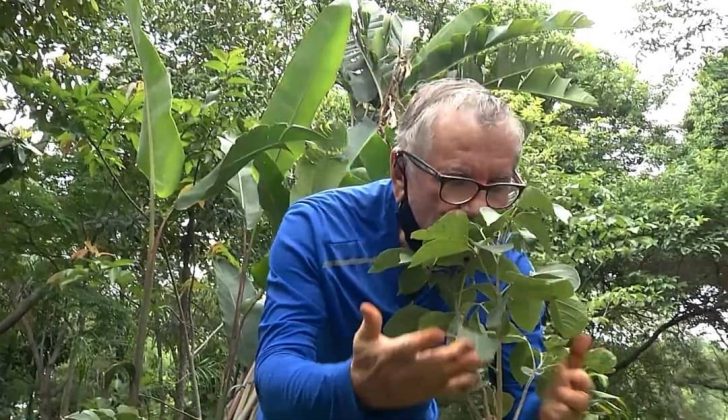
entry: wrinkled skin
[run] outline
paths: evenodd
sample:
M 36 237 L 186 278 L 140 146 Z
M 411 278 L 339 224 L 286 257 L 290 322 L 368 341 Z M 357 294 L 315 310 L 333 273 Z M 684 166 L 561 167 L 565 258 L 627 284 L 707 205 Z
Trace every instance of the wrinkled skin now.
M 489 125 L 481 124 L 474 113 L 454 110 L 444 110 L 432 127 L 433 140 L 423 153 L 417 149 L 413 152 L 443 174 L 463 176 L 474 179 L 482 184 L 510 181 L 517 163 L 519 147 L 519 140 L 504 123 Z M 461 206 L 456 206 L 443 202 L 439 196 L 439 183 L 432 175 L 420 170 L 405 159 L 409 201 L 418 224 L 424 228 L 429 226 L 445 213 L 459 208 L 472 217 L 478 214 L 480 208 L 486 205 L 485 192 L 481 191 L 476 198 Z M 390 164 L 395 196 L 400 201 L 404 194 L 405 178 L 395 161 L 395 157 L 393 152 Z
M 490 362 L 479 359 L 473 345 L 467 340 L 457 340 L 447 345 L 440 345 L 444 340 L 444 332 L 434 327 L 393 338 L 381 334 L 382 316 L 373 304 L 365 303 L 361 307 L 363 321 L 354 338 L 351 373 L 354 389 L 360 401 L 367 407 L 382 409 L 404 407 L 425 401 L 436 396 L 449 395 L 466 392 L 479 383 L 478 369 Z M 432 129 L 433 138 L 428 147 L 411 151 L 443 174 L 469 177 L 483 184 L 511 180 L 517 164 L 520 146 L 517 136 L 503 123 L 485 125 L 478 121 L 474 113 L 452 110 L 441 111 Z M 479 214 L 479 208 L 486 206 L 485 192 L 481 191 L 473 200 L 460 206 L 456 206 L 443 202 L 439 195 L 439 182 L 431 175 L 421 170 L 405 159 L 404 172 L 393 151 L 389 162 L 395 197 L 398 201 L 404 197 L 406 176 L 407 193 L 412 211 L 420 227 L 426 228 L 447 212 L 458 209 L 473 217 Z M 574 340 L 569 358 L 562 363 L 540 408 L 539 418 L 544 420 L 581 419 L 589 404 L 592 382 L 582 367 L 584 357 L 592 340 L 581 335 Z

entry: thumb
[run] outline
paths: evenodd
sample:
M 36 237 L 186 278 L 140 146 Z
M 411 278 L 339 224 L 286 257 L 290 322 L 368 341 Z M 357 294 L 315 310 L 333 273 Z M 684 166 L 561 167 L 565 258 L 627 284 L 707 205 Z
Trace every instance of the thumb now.
M 582 334 L 573 338 L 571 345 L 567 363 L 567 367 L 571 369 L 579 369 L 583 366 L 586 355 L 589 350 L 592 343 L 592 338 L 588 335 Z
M 362 322 L 356 334 L 357 339 L 365 341 L 373 341 L 379 338 L 382 326 L 382 316 L 379 310 L 375 306 L 367 302 L 361 303 L 360 310 L 363 317 Z

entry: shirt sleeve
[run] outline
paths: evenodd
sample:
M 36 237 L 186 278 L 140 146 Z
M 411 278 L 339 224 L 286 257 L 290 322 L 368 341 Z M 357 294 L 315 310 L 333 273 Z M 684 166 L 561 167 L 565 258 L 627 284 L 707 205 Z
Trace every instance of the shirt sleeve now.
M 363 419 L 364 415 L 353 389 L 350 373 L 350 360 L 337 363 L 316 363 L 316 341 L 326 320 L 325 304 L 319 284 L 318 266 L 316 254 L 314 222 L 312 212 L 305 204 L 298 203 L 291 207 L 284 218 L 270 250 L 269 263 L 270 268 L 264 308 L 259 328 L 259 344 L 256 360 L 255 384 L 260 407 L 266 420 L 287 419 L 326 419 L 343 418 L 355 420 Z

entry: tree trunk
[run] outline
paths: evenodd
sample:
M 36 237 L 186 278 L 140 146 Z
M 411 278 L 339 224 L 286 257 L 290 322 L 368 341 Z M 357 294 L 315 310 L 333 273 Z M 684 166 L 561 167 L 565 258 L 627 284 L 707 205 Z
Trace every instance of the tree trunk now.
M 77 362 L 77 353 L 78 351 L 77 346 L 71 343 L 71 349 L 69 357 L 68 375 L 63 390 L 59 413 L 62 418 L 70 412 L 70 405 L 72 397 L 75 391 L 76 370 Z M 81 336 L 84 333 L 85 319 L 84 315 L 79 315 L 77 322 L 77 336 Z
M 185 351 L 186 339 L 186 333 L 184 328 L 184 324 L 181 321 L 178 326 L 178 330 L 177 363 L 177 378 L 175 388 L 175 394 L 174 398 L 175 402 L 175 409 L 182 411 L 185 411 L 185 394 L 187 379 L 187 367 L 188 363 L 187 358 L 187 352 Z M 176 411 L 175 420 L 184 420 L 185 416 Z
M 75 383 L 76 369 L 77 361 L 75 355 L 75 351 L 72 351 L 71 358 L 69 363 L 68 372 L 68 376 L 65 383 L 63 390 L 62 397 L 60 405 L 59 413 L 61 417 L 66 416 L 69 412 L 70 404 L 72 396 L 75 390 Z
M 28 420 L 32 420 L 33 418 L 33 411 L 35 399 L 35 390 L 31 388 L 29 391 L 28 402 L 26 409 L 26 419 Z
M 43 420 L 49 420 L 54 419 L 50 376 L 46 368 L 38 370 L 37 380 L 39 403 L 39 417 Z
M 195 220 L 193 210 L 188 210 L 188 221 L 185 232 L 180 241 L 180 248 L 182 256 L 182 267 L 178 280 L 180 291 L 180 321 L 178 325 L 178 361 L 177 380 L 175 394 L 175 407 L 179 410 L 185 411 L 184 399 L 187 380 L 187 374 L 190 366 L 188 352 L 190 345 L 188 341 L 187 329 L 191 314 L 190 306 L 191 302 L 190 286 L 184 286 L 191 277 L 191 261 L 194 249 L 194 238 Z M 176 420 L 181 420 L 185 417 L 179 413 L 175 415 Z

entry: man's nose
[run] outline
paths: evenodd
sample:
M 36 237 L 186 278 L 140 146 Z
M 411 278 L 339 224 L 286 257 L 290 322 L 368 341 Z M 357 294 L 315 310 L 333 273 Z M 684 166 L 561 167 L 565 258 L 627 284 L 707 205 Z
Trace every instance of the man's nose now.
M 480 216 L 480 209 L 487 206 L 486 194 L 483 190 L 474 197 L 469 201 L 459 207 L 466 213 L 469 218 L 475 218 Z

